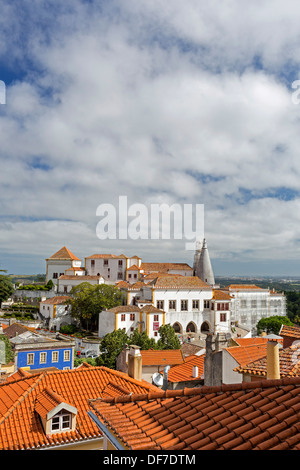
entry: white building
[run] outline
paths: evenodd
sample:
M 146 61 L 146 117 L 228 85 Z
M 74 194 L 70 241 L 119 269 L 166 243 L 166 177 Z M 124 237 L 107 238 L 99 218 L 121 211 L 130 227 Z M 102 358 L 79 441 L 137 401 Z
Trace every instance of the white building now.
M 82 261 L 78 258 L 72 253 L 64 246 L 52 256 L 46 259 L 46 283 L 51 279 L 55 285 L 57 285 L 58 279 L 61 275 L 65 275 L 66 270 L 81 268 Z
M 101 284 L 106 283 L 104 278 L 101 276 L 96 276 L 76 275 L 63 275 L 59 277 L 58 282 L 57 292 L 61 294 L 69 294 L 72 288 L 77 286 L 82 283 L 86 282 L 92 285 L 97 285 Z
M 149 304 L 141 307 L 134 305 L 117 306 L 110 309 L 102 311 L 99 315 L 99 327 L 98 336 L 103 337 L 108 333 L 110 333 L 115 330 L 122 329 L 130 336 L 136 328 L 141 332 L 146 331 L 149 338 L 159 339 L 159 335 L 158 331 L 159 327 L 165 324 L 165 315 L 163 311 L 154 307 L 153 305 Z
M 253 285 L 232 284 L 224 289 L 222 289 L 232 296 L 231 319 L 232 324 L 240 325 L 245 327 L 255 333 L 257 323 L 261 319 L 277 315 L 282 316 L 286 316 L 286 299 L 283 293 L 276 292 L 267 288 L 266 289 Z
M 131 266 L 136 266 L 136 273 L 138 273 L 141 264 L 141 260 L 138 256 L 128 257 L 122 254 L 121 255 L 107 254 L 95 254 L 85 258 L 85 269 L 87 275 L 98 276 L 103 276 L 106 280 L 114 282 L 127 279 L 127 270 L 133 267 Z M 132 278 L 134 282 L 139 278 Z
M 40 302 L 39 309 L 40 316 L 42 320 L 45 327 L 59 331 L 61 326 L 71 324 L 73 320 L 70 313 L 71 309 L 71 306 L 66 304 L 66 301 L 71 297 L 67 296 L 56 296 L 54 297 Z

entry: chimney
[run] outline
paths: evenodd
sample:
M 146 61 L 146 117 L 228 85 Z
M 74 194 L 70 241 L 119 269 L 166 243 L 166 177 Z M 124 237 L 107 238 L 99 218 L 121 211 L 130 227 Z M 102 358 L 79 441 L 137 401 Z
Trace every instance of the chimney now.
M 199 374 L 199 371 L 197 366 L 193 366 L 193 372 L 192 374 L 193 378 L 197 378 Z
M 280 379 L 279 353 L 279 343 L 275 340 L 269 340 L 267 344 L 267 379 Z
M 163 387 L 162 387 L 165 392 L 167 390 L 168 382 L 168 373 L 170 369 L 170 366 L 168 365 L 164 368 L 163 375 Z
M 140 348 L 139 346 L 131 345 L 130 348 L 128 355 L 128 375 L 133 378 L 140 381 L 142 380 L 142 357 L 140 352 Z

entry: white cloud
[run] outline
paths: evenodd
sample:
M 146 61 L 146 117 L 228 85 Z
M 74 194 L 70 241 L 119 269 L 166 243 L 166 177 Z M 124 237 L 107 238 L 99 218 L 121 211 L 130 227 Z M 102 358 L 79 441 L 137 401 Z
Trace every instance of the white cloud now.
M 298 22 L 295 13 L 296 2 L 214 2 L 176 1 L 168 3 L 157 0 L 132 2 L 111 2 L 103 9 L 76 1 L 63 3 L 55 23 L 53 12 L 42 3 L 26 4 L 30 21 L 24 31 L 20 15 L 13 16 L 13 6 L 6 5 L 6 31 L 13 38 L 10 28 L 15 27 L 11 64 L 24 54 L 22 64 L 32 63 L 26 74 L 7 86 L 7 104 L 0 111 L 1 169 L 0 176 L 1 190 L 0 209 L 3 222 L 0 226 L 0 253 L 23 254 L 53 252 L 70 241 L 82 256 L 91 255 L 91 247 L 118 252 L 127 249 L 157 260 L 160 256 L 184 259 L 186 255 L 181 243 L 140 243 L 119 245 L 111 241 L 102 247 L 96 237 L 96 207 L 104 202 L 117 204 L 119 195 L 127 195 L 130 202 L 204 203 L 206 210 L 206 233 L 212 255 L 217 258 L 271 259 L 275 254 L 284 260 L 298 255 L 298 199 L 284 201 L 270 196 L 270 191 L 285 188 L 295 191 L 299 189 L 299 107 L 292 103 L 292 92 L 281 78 L 287 76 L 287 63 L 296 68 L 299 57 L 297 48 Z M 245 189 L 249 192 L 247 200 L 240 204 Z M 6 57 L 5 50 L 0 49 L 0 60 Z M 260 61 L 262 67 L 257 70 L 254 60 Z M 26 40 L 20 43 L 21 32 Z

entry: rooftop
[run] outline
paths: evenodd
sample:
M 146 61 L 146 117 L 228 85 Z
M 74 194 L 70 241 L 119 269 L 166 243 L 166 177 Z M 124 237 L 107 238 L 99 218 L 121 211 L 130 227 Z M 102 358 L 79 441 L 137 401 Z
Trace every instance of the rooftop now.
M 65 247 L 63 247 L 49 258 L 47 258 L 52 260 L 54 259 L 61 260 L 76 260 L 80 261 L 79 259 L 64 246 Z
M 153 287 L 156 289 L 163 289 L 167 288 L 172 289 L 192 289 L 201 290 L 206 289 L 211 290 L 211 286 L 210 286 L 199 278 L 195 276 L 178 276 L 159 276 L 147 285 Z
M 4 383 L 0 384 L 0 449 L 7 450 L 18 450 L 50 448 L 63 444 L 78 442 L 101 437 L 103 435 L 87 414 L 89 408 L 87 399 L 92 399 L 117 396 L 131 393 L 138 394 L 157 390 L 157 388 L 144 381 L 140 382 L 123 373 L 103 367 L 93 367 L 86 364 L 76 369 L 60 371 L 45 371 L 41 373 L 33 374 L 21 369 Z M 43 404 L 48 409 L 51 398 L 54 402 L 62 401 L 77 409 L 76 431 L 46 435 L 35 408 L 37 400 L 44 396 Z
M 184 364 L 184 358 L 181 349 L 176 350 L 172 350 L 142 350 L 140 351 L 142 358 L 142 362 L 143 366 L 147 366 L 154 365 L 161 366 L 179 364 Z
M 206 387 L 178 390 L 171 390 L 119 397 L 90 401 L 90 409 L 105 425 L 109 432 L 121 442 L 125 449 L 136 450 L 168 450 L 172 451 L 197 450 L 300 450 L 300 377 L 275 380 L 266 380 L 248 383 L 225 385 L 218 387 Z

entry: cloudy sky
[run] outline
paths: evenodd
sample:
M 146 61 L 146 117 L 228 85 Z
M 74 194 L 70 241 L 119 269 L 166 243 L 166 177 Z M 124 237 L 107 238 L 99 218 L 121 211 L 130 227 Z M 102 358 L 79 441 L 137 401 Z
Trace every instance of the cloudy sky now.
M 150 211 L 154 204 L 204 205 L 204 231 L 216 275 L 245 275 L 249 274 L 300 275 L 300 95 L 294 82 L 300 79 L 300 12 L 297 0 L 223 0 L 206 2 L 201 0 L 63 0 L 0 0 L 0 78 L 5 84 L 5 104 L 0 104 L 0 268 L 16 274 L 45 272 L 45 259 L 65 245 L 80 258 L 96 253 L 121 253 L 141 256 L 144 261 L 175 261 L 193 263 L 193 252 L 185 249 L 185 240 L 122 239 L 100 240 L 96 231 L 100 218 L 96 208 L 108 203 L 118 211 L 119 196 L 126 196 L 129 206 L 140 203 Z

